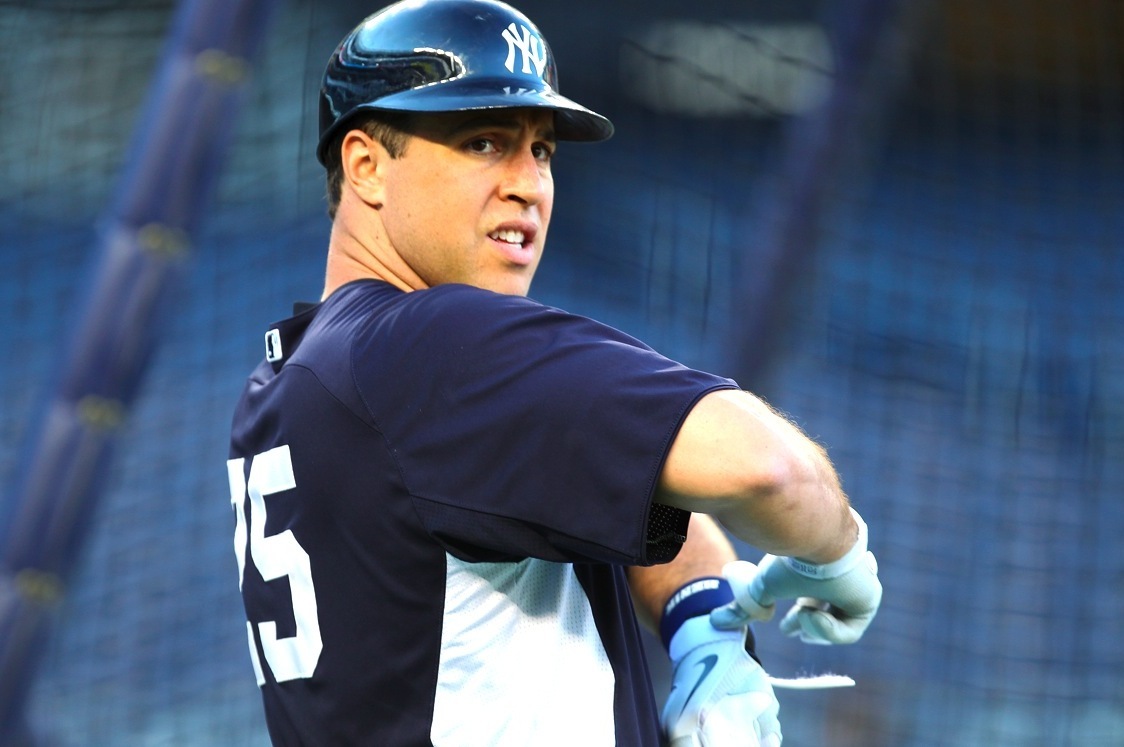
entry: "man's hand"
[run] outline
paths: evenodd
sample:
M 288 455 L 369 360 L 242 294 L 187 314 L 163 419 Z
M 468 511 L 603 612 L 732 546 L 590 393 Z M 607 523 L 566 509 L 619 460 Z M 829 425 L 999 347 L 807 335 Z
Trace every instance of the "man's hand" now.
M 799 636 L 805 643 L 826 644 L 853 643 L 861 637 L 877 612 L 882 594 L 875 557 L 867 548 L 867 528 L 860 516 L 853 512 L 860 531 L 856 545 L 842 558 L 832 563 L 819 565 L 792 558 L 765 555 L 758 567 L 744 561 L 734 561 L 723 570 L 735 597 L 734 601 L 713 611 L 710 618 L 716 628 L 737 630 L 752 620 L 768 620 L 774 615 L 776 599 L 797 599 L 780 624 L 781 631 L 790 636 Z
M 660 718 L 671 747 L 780 747 L 782 738 L 778 717 L 779 705 L 767 676 L 760 664 L 749 656 L 745 648 L 745 629 L 721 631 L 713 627 L 706 615 L 685 621 L 673 639 L 671 649 L 673 668 L 672 688 Z
M 766 672 L 747 650 L 747 635 L 752 649 L 752 635 L 745 624 L 728 630 L 719 630 L 710 623 L 709 611 L 730 599 L 731 593 L 726 582 L 716 578 L 704 578 L 686 585 L 668 601 L 661 623 L 661 632 L 673 666 L 672 688 L 662 712 L 661 721 L 671 747 L 780 747 L 782 738 L 778 716 L 779 706 Z

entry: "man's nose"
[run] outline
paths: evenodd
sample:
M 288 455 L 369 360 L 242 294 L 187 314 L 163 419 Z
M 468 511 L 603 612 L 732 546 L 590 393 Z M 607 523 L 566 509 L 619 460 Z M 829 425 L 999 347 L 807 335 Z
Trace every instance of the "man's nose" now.
M 551 177 L 547 166 L 529 150 L 524 150 L 512 156 L 507 165 L 503 189 L 505 198 L 512 199 L 531 205 L 540 203 L 545 199 L 551 183 Z

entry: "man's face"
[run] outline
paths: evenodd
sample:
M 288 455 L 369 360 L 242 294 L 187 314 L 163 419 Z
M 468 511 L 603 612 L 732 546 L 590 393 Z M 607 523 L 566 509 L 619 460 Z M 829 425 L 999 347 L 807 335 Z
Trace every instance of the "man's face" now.
M 507 294 L 526 295 L 543 252 L 554 198 L 551 158 L 556 147 L 551 111 L 522 109 L 417 115 L 404 154 L 386 163 L 381 220 L 390 245 L 429 287 L 445 283 L 463 283 Z

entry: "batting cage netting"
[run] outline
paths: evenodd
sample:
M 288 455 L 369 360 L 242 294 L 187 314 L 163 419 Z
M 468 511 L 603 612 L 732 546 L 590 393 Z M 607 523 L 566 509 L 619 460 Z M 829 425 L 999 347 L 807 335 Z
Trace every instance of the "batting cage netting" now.
M 559 59 L 561 90 L 613 119 L 618 133 L 605 145 L 562 145 L 554 162 L 557 197 L 547 251 L 531 296 L 612 323 L 685 363 L 731 376 L 784 411 L 827 447 L 869 528 L 886 592 L 881 611 L 863 641 L 851 647 L 807 647 L 759 625 L 759 650 L 773 674 L 845 672 L 858 682 L 851 690 L 780 693 L 785 743 L 873 747 L 1118 745 L 1124 742 L 1124 549 L 1124 5 L 1114 0 L 845 0 L 720 0 L 692 5 L 659 0 L 527 0 L 518 4 L 543 30 Z M 288 0 L 273 14 L 181 279 L 164 294 L 167 313 L 133 405 L 123 414 L 103 486 L 70 528 L 77 562 L 65 580 L 4 567 L 0 611 L 31 589 L 52 603 L 41 656 L 17 678 L 0 671 L 3 697 L 23 704 L 32 732 L 52 745 L 266 745 L 268 741 L 248 651 L 231 538 L 234 526 L 224 465 L 231 411 L 245 376 L 262 355 L 266 325 L 320 295 L 328 227 L 322 171 L 315 159 L 317 85 L 332 46 L 374 5 Z M 177 8 L 171 0 L 10 0 L 0 3 L 0 340 L 0 519 L 20 515 L 23 479 L 80 303 L 92 284 L 93 262 Z M 102 309 L 125 330 L 139 322 L 105 298 Z M 666 689 L 666 665 L 653 653 L 657 691 Z M 20 634 L 0 619 L 1 652 Z

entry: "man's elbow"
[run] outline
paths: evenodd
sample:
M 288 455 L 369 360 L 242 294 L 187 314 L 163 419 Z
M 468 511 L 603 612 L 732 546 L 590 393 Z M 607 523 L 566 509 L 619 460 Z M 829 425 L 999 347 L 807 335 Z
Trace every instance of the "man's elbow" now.
M 805 550 L 810 523 L 819 512 L 816 491 L 808 491 L 807 469 L 796 460 L 782 455 L 766 459 L 756 459 L 752 464 L 731 474 L 731 481 L 725 495 L 709 501 L 705 507 L 697 509 L 712 515 L 725 527 L 738 537 L 766 551 L 778 554 L 790 554 Z
M 732 478 L 730 497 L 746 502 L 757 502 L 779 499 L 791 494 L 800 481 L 801 467 L 791 455 L 779 450 L 766 455 L 758 454 L 737 467 Z

